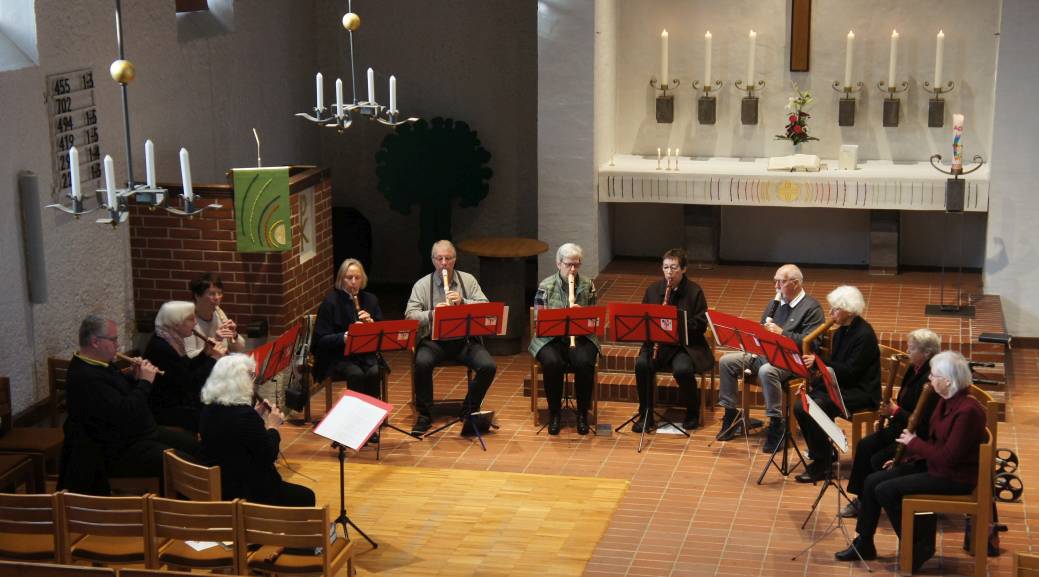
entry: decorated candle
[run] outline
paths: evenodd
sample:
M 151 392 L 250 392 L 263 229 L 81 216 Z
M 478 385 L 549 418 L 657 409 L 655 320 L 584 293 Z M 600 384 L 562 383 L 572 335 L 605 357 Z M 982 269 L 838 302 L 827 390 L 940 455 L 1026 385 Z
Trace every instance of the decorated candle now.
M 952 167 L 953 171 L 958 171 L 962 170 L 962 159 L 963 145 L 962 141 L 963 131 L 964 115 L 960 114 L 953 114 L 953 152 Z

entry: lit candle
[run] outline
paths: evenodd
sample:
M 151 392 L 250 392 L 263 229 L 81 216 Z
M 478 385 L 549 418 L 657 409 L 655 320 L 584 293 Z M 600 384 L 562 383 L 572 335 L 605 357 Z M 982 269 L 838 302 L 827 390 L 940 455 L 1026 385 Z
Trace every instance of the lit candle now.
M 323 109 L 323 76 L 319 71 L 316 75 L 316 109 Z
M 342 118 L 343 116 L 343 109 L 344 105 L 343 96 L 343 84 L 341 79 L 337 78 L 335 86 L 336 94 L 336 113 L 337 117 Z
M 754 30 L 750 30 L 749 35 L 749 52 L 747 74 L 747 78 L 746 82 L 748 87 L 753 87 L 754 85 L 756 39 L 757 35 Z
M 891 88 L 895 86 L 897 54 L 897 51 L 899 35 L 896 30 L 893 30 L 890 43 L 890 55 L 888 77 L 888 87 Z
M 962 142 L 964 114 L 953 114 L 953 149 L 952 170 L 957 171 L 962 170 L 962 154 L 963 146 Z
M 844 86 L 848 87 L 851 86 L 852 80 L 853 47 L 855 36 L 852 30 L 848 32 L 846 40 L 846 60 L 845 65 Z
M 146 176 L 147 187 L 154 190 L 156 187 L 155 164 L 154 153 L 154 146 L 152 141 L 149 138 L 145 143 Z
M 397 112 L 396 91 L 396 81 L 395 76 L 391 75 L 389 81 L 389 94 L 390 92 L 389 101 L 389 112 Z
M 658 87 L 664 87 L 669 84 L 668 72 L 669 64 L 669 34 L 665 28 L 661 33 L 660 37 L 661 41 L 661 66 L 660 77 L 658 81 Z
M 367 70 L 367 81 L 368 103 L 371 104 L 375 103 L 374 73 L 373 69 L 369 67 Z
M 705 43 L 705 72 L 704 87 L 707 88 L 711 83 L 711 62 L 712 36 L 709 30 L 704 35 Z
M 193 200 L 193 193 L 189 154 L 186 148 L 181 148 L 179 155 L 180 155 L 180 163 L 182 180 L 183 196 L 186 201 L 190 201 Z
M 666 169 L 670 170 L 672 153 L 672 149 L 671 148 L 667 148 L 666 167 Z
M 680 151 L 677 147 L 675 150 L 675 170 L 679 169 L 678 168 L 678 160 L 680 155 Z
M 945 37 L 943 31 L 940 30 L 936 38 L 936 57 L 934 79 L 934 88 L 936 89 L 940 88 L 942 82 L 943 70 L 944 41 Z
M 118 208 L 118 203 L 115 185 L 114 164 L 112 157 L 110 155 L 106 155 L 103 162 L 104 166 L 104 173 L 107 197 L 107 204 L 109 209 L 114 210 Z
M 82 200 L 82 195 L 80 181 L 79 156 L 77 148 L 73 146 L 69 148 L 68 154 L 70 169 L 71 190 L 73 199 Z

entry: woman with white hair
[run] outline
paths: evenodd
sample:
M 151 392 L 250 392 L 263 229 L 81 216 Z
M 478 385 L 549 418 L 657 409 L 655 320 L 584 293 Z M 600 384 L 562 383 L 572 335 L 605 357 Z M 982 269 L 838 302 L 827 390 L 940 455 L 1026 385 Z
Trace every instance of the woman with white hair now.
M 880 470 L 885 462 L 893 457 L 896 446 L 895 441 L 908 423 L 909 417 L 915 409 L 924 387 L 928 383 L 930 374 L 930 361 L 940 350 L 940 337 L 929 329 L 921 328 L 907 334 L 907 347 L 909 366 L 903 376 L 897 397 L 880 406 L 879 413 L 888 419 L 884 427 L 861 439 L 855 450 L 853 464 L 846 491 L 857 496 L 862 493 L 864 479 L 871 473 Z M 922 410 L 916 433 L 921 439 L 929 440 L 929 420 L 939 397 L 931 395 Z M 861 504 L 857 497 L 842 509 L 841 515 L 848 518 L 857 516 Z
M 830 307 L 830 318 L 837 327 L 832 336 L 830 352 L 825 364 L 833 370 L 845 407 L 849 414 L 859 411 L 877 409 L 881 397 L 880 382 L 879 347 L 876 335 L 871 325 L 861 317 L 865 304 L 862 293 L 855 287 L 845 285 L 837 287 L 826 296 Z M 826 477 L 831 468 L 834 458 L 827 435 L 823 430 L 809 415 L 801 403 L 795 403 L 794 412 L 813 461 L 795 480 L 804 483 L 813 483 Z M 841 411 L 830 397 L 825 387 L 820 380 L 815 380 L 809 393 L 812 398 L 831 419 L 836 418 Z M 810 354 L 802 358 L 809 369 L 815 365 L 815 354 Z
M 221 466 L 222 497 L 226 500 L 241 498 L 258 503 L 282 506 L 315 506 L 315 495 L 311 489 L 282 480 L 274 465 L 279 453 L 280 435 L 277 429 L 284 421 L 284 414 L 275 406 L 258 402 L 253 406 L 254 391 L 255 361 L 249 355 L 231 354 L 218 360 L 202 390 L 201 439 L 203 453 L 209 462 Z
M 198 431 L 199 412 L 201 408 L 200 391 L 216 360 L 226 354 L 226 345 L 219 343 L 207 343 L 202 353 L 193 358 L 189 357 L 185 345 L 185 339 L 192 336 L 196 321 L 194 304 L 186 301 L 169 301 L 162 305 L 155 319 L 155 331 L 147 345 L 143 356 L 164 373 L 156 375 L 150 398 L 150 405 L 157 424 L 177 427 L 194 432 Z
M 981 404 L 970 395 L 971 373 L 966 359 L 957 352 L 945 351 L 931 358 L 929 381 L 939 399 L 929 421 L 930 440 L 926 440 L 905 429 L 895 441 L 906 447 L 903 462 L 872 474 L 866 478 L 861 496 L 861 506 L 856 525 L 857 536 L 850 547 L 835 554 L 838 560 L 853 561 L 861 557 L 867 561 L 877 557 L 874 538 L 881 510 L 885 511 L 896 534 L 901 536 L 902 498 L 915 494 L 969 494 L 975 489 L 978 472 L 979 445 L 986 440 L 986 413 Z M 914 531 L 913 572 L 933 553 L 933 533 Z

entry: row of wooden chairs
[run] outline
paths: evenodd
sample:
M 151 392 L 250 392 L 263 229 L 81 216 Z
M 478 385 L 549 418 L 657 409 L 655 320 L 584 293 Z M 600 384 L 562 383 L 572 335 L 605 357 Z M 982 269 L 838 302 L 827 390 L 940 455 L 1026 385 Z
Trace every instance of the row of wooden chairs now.
M 130 568 L 125 568 L 118 570 L 112 568 L 69 565 L 62 565 L 50 563 L 41 563 L 0 561 L 0 577 L 102 577 L 106 576 L 113 577 L 117 576 L 122 577 L 178 577 L 199 575 L 194 573 L 177 571 Z
M 127 497 L 102 497 L 61 492 L 50 494 L 0 494 L 0 560 L 115 566 L 142 565 L 147 568 L 230 570 L 236 575 L 249 570 L 270 573 L 302 573 L 333 576 L 346 564 L 352 575 L 353 543 L 330 526 L 329 507 L 276 507 L 242 501 L 186 501 L 163 498 L 152 495 Z M 191 545 L 199 542 L 209 544 L 204 550 Z

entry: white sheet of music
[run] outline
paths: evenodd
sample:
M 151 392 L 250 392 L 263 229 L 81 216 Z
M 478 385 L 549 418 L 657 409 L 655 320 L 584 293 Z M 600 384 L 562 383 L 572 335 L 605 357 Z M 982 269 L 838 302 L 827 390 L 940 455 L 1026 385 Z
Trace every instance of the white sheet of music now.
M 849 452 L 849 446 L 843 431 L 818 405 L 811 396 L 806 394 L 804 396 L 807 400 L 809 407 L 809 414 L 815 421 L 827 434 L 833 441 L 838 448 L 844 453 Z
M 351 391 L 347 391 L 315 429 L 314 433 L 357 451 L 378 428 L 387 416 L 391 407 L 372 397 Z

